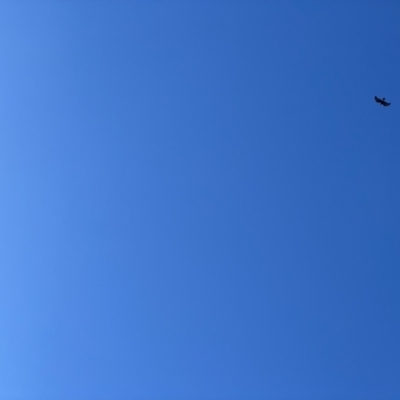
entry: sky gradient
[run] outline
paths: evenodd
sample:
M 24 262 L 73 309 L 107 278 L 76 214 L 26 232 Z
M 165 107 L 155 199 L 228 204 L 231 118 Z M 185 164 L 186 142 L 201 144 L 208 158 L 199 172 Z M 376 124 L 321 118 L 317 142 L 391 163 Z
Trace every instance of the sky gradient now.
M 400 2 L 325 1 L 1 1 L 0 7 L 0 400 L 112 400 L 245 400 L 394 400 L 400 398 L 400 245 Z M 385 108 L 374 102 L 374 94 L 393 103 Z

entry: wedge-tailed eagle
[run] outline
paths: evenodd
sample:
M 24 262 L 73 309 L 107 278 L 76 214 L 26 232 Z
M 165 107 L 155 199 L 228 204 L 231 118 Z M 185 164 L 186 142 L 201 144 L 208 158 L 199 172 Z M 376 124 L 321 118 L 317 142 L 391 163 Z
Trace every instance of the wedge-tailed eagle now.
M 376 96 L 375 97 L 375 101 L 380 104 L 384 106 L 389 106 L 391 103 L 386 102 L 385 99 L 386 98 L 383 98 L 381 99 Z

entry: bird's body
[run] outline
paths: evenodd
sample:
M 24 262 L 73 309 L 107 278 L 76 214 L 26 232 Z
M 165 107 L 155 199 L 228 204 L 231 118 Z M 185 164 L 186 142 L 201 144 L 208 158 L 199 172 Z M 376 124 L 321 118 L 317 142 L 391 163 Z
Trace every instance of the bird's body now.
M 391 103 L 386 102 L 385 99 L 386 98 L 383 98 L 381 99 L 376 96 L 375 97 L 375 101 L 380 104 L 384 106 L 389 106 Z

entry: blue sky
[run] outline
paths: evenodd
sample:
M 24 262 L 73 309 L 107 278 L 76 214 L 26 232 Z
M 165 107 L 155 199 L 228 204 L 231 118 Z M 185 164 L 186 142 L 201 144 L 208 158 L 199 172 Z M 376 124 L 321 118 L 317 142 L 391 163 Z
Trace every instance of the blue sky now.
M 400 395 L 400 210 L 400 111 L 400 6 L 399 2 L 233 1 L 3 1 L 0 8 L 0 399 L 138 399 L 143 400 L 196 399 L 308 399 L 398 399 Z M 388 99 L 393 105 L 385 108 L 373 102 L 374 94 Z

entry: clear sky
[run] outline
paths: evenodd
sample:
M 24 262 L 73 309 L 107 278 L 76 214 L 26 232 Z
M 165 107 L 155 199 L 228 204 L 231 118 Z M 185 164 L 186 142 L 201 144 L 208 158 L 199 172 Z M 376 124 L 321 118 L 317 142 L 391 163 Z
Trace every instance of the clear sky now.
M 1 1 L 0 8 L 0 400 L 219 400 L 379 400 L 400 399 L 400 3 L 396 1 L 147 1 Z M 385 108 L 374 102 L 375 94 L 393 103 Z

